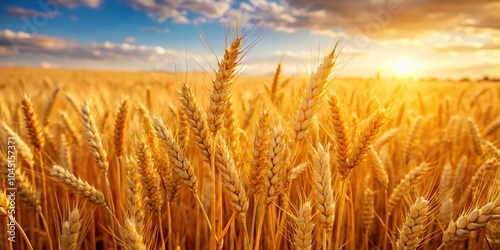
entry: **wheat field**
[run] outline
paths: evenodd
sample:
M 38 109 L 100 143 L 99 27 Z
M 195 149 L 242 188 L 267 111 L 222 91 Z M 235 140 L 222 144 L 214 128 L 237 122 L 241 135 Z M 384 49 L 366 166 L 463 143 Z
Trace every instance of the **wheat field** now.
M 1 165 L 3 176 L 0 210 L 1 220 L 0 249 L 500 249 L 500 102 L 500 85 L 489 82 L 456 82 L 393 80 L 362 80 L 335 78 L 339 50 L 328 50 L 310 73 L 293 76 L 281 75 L 281 65 L 277 61 L 275 76 L 265 77 L 242 76 L 239 66 L 242 58 L 242 37 L 236 36 L 226 47 L 214 70 L 206 73 L 116 72 L 8 68 L 0 69 Z M 15 217 L 15 242 L 11 242 L 7 233 L 11 216 Z M 16 202 L 11 204 L 9 180 L 13 175 L 15 181 Z

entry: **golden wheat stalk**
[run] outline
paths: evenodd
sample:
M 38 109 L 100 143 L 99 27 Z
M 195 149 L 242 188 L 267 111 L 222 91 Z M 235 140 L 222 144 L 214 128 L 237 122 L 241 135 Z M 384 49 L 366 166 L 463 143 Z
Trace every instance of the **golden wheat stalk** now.
M 76 176 L 60 166 L 54 164 L 50 173 L 55 179 L 57 181 L 65 187 L 69 189 L 76 194 L 81 196 L 85 199 L 92 203 L 97 205 L 101 205 L 107 207 L 104 197 L 101 191 L 98 190 L 87 182 Z
M 487 126 L 484 131 L 485 131 L 484 136 L 486 137 L 491 135 L 495 133 L 500 127 L 500 119 L 496 119 L 488 125 Z
M 24 96 L 22 100 L 22 107 L 23 113 L 31 143 L 35 148 L 39 151 L 43 150 L 44 144 L 44 139 L 43 134 L 38 122 L 37 115 L 35 114 L 31 100 L 28 96 Z
M 67 141 L 66 136 L 63 134 L 61 134 L 60 137 L 60 152 L 61 166 L 70 171 L 74 170 L 73 169 L 72 154 L 71 148 Z
M 295 225 L 296 223 L 295 232 L 293 238 L 293 242 L 295 249 L 299 250 L 311 250 L 313 245 L 312 236 L 313 230 L 315 226 L 312 216 L 312 212 L 311 203 L 308 201 L 303 203 L 300 207 L 297 217 L 295 219 Z
M 482 147 L 481 143 L 482 139 L 476 124 L 475 123 L 472 118 L 468 118 L 467 122 L 468 122 L 469 131 L 471 136 L 471 139 L 474 151 L 477 155 L 482 155 L 483 153 Z
M 169 158 L 172 164 L 173 168 L 177 172 L 177 177 L 181 179 L 184 185 L 187 187 L 195 194 L 197 193 L 197 189 L 198 183 L 196 175 L 194 169 L 191 164 L 184 152 L 171 133 L 166 127 L 163 122 L 160 118 L 154 118 L 154 125 L 157 134 L 163 145 L 167 150 Z
M 311 73 L 310 82 L 306 89 L 299 108 L 296 115 L 294 125 L 292 132 L 292 139 L 296 141 L 300 141 L 304 139 L 306 135 L 309 131 L 315 119 L 316 114 L 319 108 L 320 100 L 325 93 L 328 85 L 328 78 L 335 63 L 335 56 L 336 46 L 332 51 L 323 58 L 323 62 L 318 67 L 315 73 Z
M 318 222 L 321 223 L 326 230 L 330 230 L 332 228 L 334 219 L 335 206 L 331 181 L 332 179 L 330 168 L 329 146 L 326 146 L 326 150 L 319 142 L 317 148 L 311 148 L 313 155 L 313 180 L 314 195 L 316 202 L 317 208 L 319 212 L 318 217 Z
M 223 127 L 224 116 L 229 98 L 230 100 L 231 93 L 230 89 L 232 85 L 236 67 L 239 63 L 243 37 L 237 35 L 232 41 L 230 47 L 225 49 L 224 57 L 222 58 L 218 64 L 218 70 L 213 81 L 213 89 L 210 98 L 210 103 L 207 117 L 208 121 L 208 125 L 213 135 Z
M 180 101 L 182 103 L 182 107 L 188 123 L 190 127 L 193 137 L 201 153 L 204 157 L 204 161 L 209 164 L 211 163 L 211 155 L 213 144 L 212 140 L 209 134 L 209 128 L 204 114 L 198 104 L 191 89 L 187 86 L 189 85 L 183 84 L 181 90 L 179 91 Z
M 277 67 L 274 75 L 270 93 L 271 100 L 275 105 L 277 102 L 276 96 L 279 90 L 279 86 L 280 78 L 282 63 L 280 62 Z
M 157 169 L 154 165 L 152 155 L 152 151 L 146 142 L 145 137 L 137 141 L 136 151 L 137 163 L 138 167 L 137 170 L 141 177 L 141 182 L 143 189 L 143 193 L 146 198 L 146 200 L 149 209 L 153 209 L 157 211 L 161 211 L 161 208 L 164 201 L 163 196 L 161 189 L 161 179 L 158 173 Z
M 41 211 L 40 200 L 33 185 L 37 185 L 35 184 L 30 182 L 28 178 L 21 169 L 19 167 L 15 169 L 15 175 L 16 185 L 21 201 L 25 202 L 29 207 L 37 211 L 37 212 Z
M 368 236 L 368 232 L 369 232 L 374 220 L 375 216 L 375 211 L 374 207 L 375 201 L 375 197 L 374 192 L 370 188 L 366 188 L 363 195 L 363 221 L 365 228 L 366 233 Z
M 396 248 L 399 250 L 408 250 L 415 249 L 419 246 L 422 239 L 420 238 L 423 233 L 425 229 L 425 225 L 428 213 L 428 201 L 422 197 L 419 197 L 415 202 L 409 209 L 406 219 L 401 229 L 399 238 L 396 243 Z
M 233 208 L 242 218 L 246 217 L 246 212 L 249 206 L 249 202 L 246 194 L 242 180 L 234 164 L 234 161 L 224 139 L 223 139 L 221 135 L 217 135 L 217 148 L 215 158 L 215 165 L 219 171 L 221 175 L 222 179 L 221 179 L 224 189 L 227 194 Z
M 250 192 L 255 195 L 259 194 L 262 189 L 264 185 L 264 179 L 267 163 L 269 142 L 270 138 L 270 117 L 269 112 L 265 110 L 262 114 L 259 120 L 254 141 L 253 155 L 252 164 L 250 170 L 249 178 L 250 182 Z
M 497 199 L 497 201 L 491 201 L 479 208 L 477 207 L 470 212 L 462 215 L 455 221 L 451 221 L 446 229 L 443 233 L 442 239 L 443 243 L 448 244 L 453 243 L 457 241 L 466 240 L 471 232 L 475 231 L 480 230 L 486 226 L 489 221 L 497 220 L 500 219 L 500 203 Z
M 339 173 L 344 176 L 346 175 L 349 167 L 348 164 L 348 160 L 349 152 L 351 148 L 351 143 L 349 135 L 348 127 L 347 123 L 345 119 L 345 115 L 343 110 L 336 95 L 332 93 L 329 103 L 330 107 L 333 126 L 333 133 L 334 137 L 332 141 L 333 143 L 334 159 L 338 167 Z
M 374 147 L 370 147 L 367 152 L 369 161 L 373 171 L 375 175 L 374 175 L 377 179 L 384 187 L 385 188 L 387 188 L 389 183 L 389 178 L 387 172 L 383 163 L 378 154 L 373 148 Z
M 283 131 L 281 126 L 277 126 L 272 132 L 269 143 L 266 172 L 264 176 L 264 195 L 266 198 L 266 204 L 268 205 L 276 200 L 282 188 L 281 185 L 284 172 L 284 157 L 285 145 Z
M 74 250 L 79 249 L 79 239 L 80 231 L 82 227 L 82 223 L 80 219 L 80 213 L 79 209 L 75 207 L 70 213 L 68 220 L 65 220 L 62 225 L 62 232 L 60 240 L 60 248 L 63 250 Z
M 146 208 L 143 193 L 143 189 L 141 181 L 141 177 L 137 170 L 136 161 L 132 160 L 131 162 L 127 161 L 127 173 L 126 180 L 127 178 L 126 199 L 126 208 L 129 214 L 133 216 L 137 223 L 142 223 L 145 218 L 145 214 L 146 214 L 144 209 Z
M 363 124 L 362 129 L 359 130 L 357 134 L 349 154 L 348 163 L 350 169 L 354 168 L 361 163 L 364 159 L 368 150 L 381 128 L 384 124 L 387 117 L 387 113 L 385 109 L 379 109 L 373 113 L 367 121 Z
M 414 183 L 417 183 L 425 173 L 427 170 L 429 165 L 426 163 L 421 163 L 420 165 L 414 168 L 407 173 L 404 177 L 397 185 L 394 189 L 389 198 L 388 203 L 387 211 L 390 213 L 397 204 Z
M 136 218 L 132 217 L 126 217 L 124 220 L 124 225 L 120 229 L 120 233 L 122 238 L 123 244 L 122 242 L 124 248 L 130 250 L 144 250 L 148 249 L 145 244 L 143 235 L 144 231 L 142 225 L 138 222 Z
M 127 124 L 128 116 L 128 100 L 124 100 L 121 104 L 120 106 L 116 117 L 114 133 L 114 143 L 116 154 L 118 157 L 122 155 L 124 150 L 125 144 L 125 132 Z
M 92 155 L 99 169 L 105 173 L 108 171 L 109 165 L 107 158 L 107 154 L 104 148 L 103 144 L 102 139 L 95 123 L 95 121 L 88 104 L 81 105 L 81 115 L 83 123 L 84 131 L 87 137 L 88 144 L 92 151 Z
M 6 131 L 8 137 L 13 137 L 16 144 L 16 150 L 20 157 L 20 159 L 27 163 L 30 168 L 34 167 L 35 162 L 34 160 L 34 156 L 30 148 L 26 142 L 15 132 L 4 122 L 2 124 L 3 129 Z

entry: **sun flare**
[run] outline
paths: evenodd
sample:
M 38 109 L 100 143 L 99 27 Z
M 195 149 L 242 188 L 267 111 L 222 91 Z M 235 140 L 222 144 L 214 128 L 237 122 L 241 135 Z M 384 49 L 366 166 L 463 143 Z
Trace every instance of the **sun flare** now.
M 396 73 L 401 76 L 408 76 L 412 74 L 414 72 L 415 68 L 415 63 L 413 60 L 406 58 L 404 59 L 403 59 L 396 61 L 394 65 Z

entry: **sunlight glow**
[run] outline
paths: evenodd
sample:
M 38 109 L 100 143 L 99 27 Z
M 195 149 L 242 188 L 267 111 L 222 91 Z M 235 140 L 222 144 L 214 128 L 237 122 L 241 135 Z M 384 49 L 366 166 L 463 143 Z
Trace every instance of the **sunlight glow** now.
M 415 62 L 407 58 L 404 59 L 402 59 L 395 62 L 394 66 L 397 74 L 401 76 L 409 76 L 415 69 Z

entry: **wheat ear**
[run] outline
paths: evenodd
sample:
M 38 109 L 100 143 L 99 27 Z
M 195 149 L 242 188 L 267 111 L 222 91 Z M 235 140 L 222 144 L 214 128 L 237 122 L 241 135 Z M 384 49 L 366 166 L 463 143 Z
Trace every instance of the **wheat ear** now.
M 483 144 L 485 145 L 486 155 L 489 157 L 494 157 L 500 160 L 500 149 L 497 148 L 492 142 L 485 140 L 483 140 Z
M 420 180 L 422 175 L 426 172 L 428 168 L 428 164 L 427 163 L 423 163 L 408 172 L 405 176 L 394 189 L 389 198 L 388 203 L 387 210 L 389 214 L 392 210 L 394 208 L 411 186 L 411 185 Z
M 224 115 L 228 101 L 230 97 L 231 93 L 230 89 L 233 83 L 233 79 L 235 74 L 235 69 L 238 64 L 240 59 L 238 58 L 241 52 L 242 40 L 242 36 L 236 36 L 232 41 L 230 47 L 225 49 L 224 57 L 220 61 L 218 64 L 218 70 L 215 78 L 213 81 L 213 89 L 210 98 L 210 103 L 208 113 L 208 125 L 213 135 L 223 127 Z
M 472 118 L 468 118 L 468 121 L 467 119 L 470 134 L 473 147 L 474 151 L 477 155 L 482 155 L 483 153 L 482 147 L 481 143 L 482 139 L 476 124 L 475 123 Z
M 284 171 L 284 157 L 285 145 L 283 131 L 280 125 L 272 131 L 269 143 L 266 172 L 264 176 L 264 194 L 266 198 L 266 204 L 268 205 L 276 200 L 281 189 L 282 176 Z
M 25 202 L 28 205 L 33 209 L 39 212 L 41 211 L 40 200 L 33 185 L 29 180 L 28 178 L 20 168 L 16 168 L 15 171 L 15 175 L 16 183 L 21 201 Z
M 209 130 L 206 119 L 197 102 L 191 89 L 184 83 L 181 90 L 179 91 L 180 101 L 182 103 L 182 107 L 194 139 L 198 147 L 204 158 L 203 158 L 206 163 L 210 164 L 211 155 L 213 143 L 211 138 L 209 134 Z
M 277 102 L 276 96 L 279 90 L 279 86 L 280 78 L 282 63 L 280 62 L 277 67 L 274 75 L 270 93 L 271 100 L 275 105 Z
M 485 130 L 484 137 L 489 136 L 495 133 L 500 127 L 500 119 L 496 119 L 488 125 L 485 129 L 484 132 Z
M 40 127 L 38 122 L 37 115 L 35 114 L 31 100 L 28 96 L 24 96 L 22 100 L 22 109 L 28 132 L 32 145 L 39 151 L 43 150 L 44 144 L 44 138 Z
M 225 190 L 229 197 L 229 199 L 233 208 L 241 217 L 245 218 L 245 214 L 248 209 L 249 205 L 248 199 L 245 191 L 243 183 L 239 174 L 234 164 L 234 161 L 227 146 L 225 141 L 220 134 L 217 137 L 217 147 L 215 160 L 215 164 L 220 173 L 222 178 L 221 180 Z
M 375 217 L 375 212 L 374 208 L 375 198 L 374 192 L 370 188 L 366 188 L 363 195 L 363 221 L 367 235 L 370 230 L 372 224 Z
M 450 162 L 446 163 L 442 170 L 440 182 L 438 190 L 438 197 L 443 198 L 444 198 L 445 195 L 449 190 L 452 180 L 452 168 Z
M 269 142 L 270 138 L 270 116 L 268 111 L 264 111 L 259 120 L 254 141 L 253 156 L 252 163 L 249 176 L 250 184 L 250 189 L 251 193 L 255 195 L 259 193 L 264 185 L 264 179 L 267 163 Z
M 309 84 L 305 91 L 305 95 L 302 99 L 301 104 L 297 112 L 292 133 L 292 140 L 299 141 L 303 140 L 310 129 L 319 108 L 320 100 L 326 91 L 326 87 L 328 82 L 327 78 L 328 78 L 335 63 L 335 48 L 330 53 L 325 56 L 322 63 L 318 67 L 315 73 L 312 73 Z
M 19 135 L 15 132 L 4 122 L 2 124 L 3 129 L 7 132 L 8 137 L 13 137 L 15 140 L 17 152 L 22 160 L 31 168 L 33 168 L 35 162 L 34 160 L 34 156 L 30 148 Z
M 141 183 L 143 188 L 143 192 L 146 198 L 146 201 L 150 209 L 155 209 L 156 211 L 160 211 L 163 203 L 163 195 L 160 188 L 161 186 L 161 179 L 158 173 L 157 169 L 154 165 L 152 155 L 152 151 L 146 142 L 144 137 L 137 142 L 136 152 L 138 169 L 137 170 L 141 177 Z
M 144 242 L 143 233 L 143 228 L 141 223 L 138 223 L 137 219 L 133 217 L 128 217 L 124 219 L 124 226 L 120 230 L 123 242 L 123 248 L 130 250 L 146 250 L 147 248 Z
M 425 228 L 425 224 L 428 212 L 428 201 L 423 198 L 424 197 L 419 197 L 416 201 L 410 208 L 407 214 L 406 219 L 400 231 L 400 236 L 396 243 L 396 248 L 399 250 L 407 250 L 416 249 L 419 245 L 421 241 L 421 236 Z
M 197 189 L 198 183 L 196 175 L 194 169 L 188 159 L 184 152 L 171 133 L 166 127 L 161 119 L 155 117 L 154 122 L 154 126 L 159 139 L 167 150 L 169 158 L 173 166 L 173 169 L 177 172 L 177 177 L 181 179 L 183 183 L 187 187 L 195 194 L 197 193 Z
M 472 195 L 473 200 L 475 200 L 476 196 L 476 192 L 479 188 L 481 184 L 485 185 L 493 173 L 493 171 L 496 167 L 497 163 L 497 161 L 495 158 L 491 158 L 482 164 L 476 171 L 471 180 L 464 193 L 466 195 Z
M 127 163 L 127 177 L 126 200 L 126 206 L 129 213 L 131 214 L 138 224 L 142 224 L 145 218 L 145 209 L 146 207 L 144 203 L 143 194 L 143 188 L 141 182 L 141 178 L 137 171 L 136 161 L 132 161 Z
M 348 164 L 348 158 L 351 145 L 349 134 L 348 127 L 343 110 L 336 95 L 332 94 L 329 101 L 333 126 L 333 136 L 334 134 L 333 143 L 334 159 L 340 174 L 344 176 L 346 175 L 349 167 Z
M 500 219 L 500 202 L 496 201 L 493 201 L 486 204 L 480 208 L 476 208 L 470 212 L 462 215 L 455 221 L 451 221 L 446 229 L 443 234 L 442 239 L 443 243 L 448 244 L 458 241 L 464 240 L 468 238 L 469 234 L 473 231 L 480 230 L 486 226 L 489 221 L 496 220 Z
M 313 167 L 314 165 L 313 176 L 314 181 L 313 185 L 314 191 L 314 195 L 316 202 L 317 208 L 319 212 L 318 217 L 318 222 L 321 223 L 326 230 L 330 230 L 333 225 L 335 207 L 331 182 L 332 177 L 330 170 L 330 159 L 328 151 L 328 145 L 325 149 L 319 142 L 316 149 L 312 148 L 313 156 Z
M 68 220 L 63 221 L 62 229 L 62 233 L 61 237 L 60 246 L 62 250 L 74 250 L 79 249 L 78 242 L 79 244 L 79 236 L 82 225 L 80 218 L 80 214 L 79 209 L 75 207 L 70 213 Z
M 60 152 L 61 166 L 71 171 L 73 170 L 72 156 L 72 152 L 70 146 L 67 141 L 66 136 L 63 134 L 61 134 L 60 137 L 60 148 L 61 146 Z
M 105 173 L 107 173 L 109 166 L 108 160 L 107 159 L 107 155 L 102 142 L 102 139 L 96 126 L 94 118 L 91 112 L 90 108 L 87 104 L 81 105 L 81 115 L 83 123 L 84 131 L 87 137 L 88 144 L 92 151 L 92 155 L 99 169 Z
M 114 143 L 116 154 L 118 157 L 122 155 L 124 150 L 125 144 L 124 145 L 125 137 L 125 133 L 128 117 L 128 100 L 124 100 L 121 104 L 118 111 L 116 118 L 114 132 Z
M 56 165 L 53 165 L 50 174 L 59 182 L 64 186 L 69 189 L 73 192 L 81 196 L 90 202 L 97 205 L 102 205 L 107 207 L 105 201 L 104 197 L 101 191 L 98 190 L 87 182 L 76 176 L 60 166 Z
M 387 116 L 385 109 L 381 109 L 374 112 L 370 117 L 364 124 L 357 134 L 350 153 L 349 156 L 348 163 L 350 170 L 360 164 L 362 160 L 364 160 L 367 151 L 371 145 L 378 133 L 381 128 L 384 124 Z
M 373 171 L 375 175 L 374 175 L 381 184 L 386 188 L 388 187 L 389 179 L 386 169 L 383 163 L 378 154 L 373 148 L 374 147 L 370 147 L 367 152 L 369 161 Z
M 312 250 L 312 233 L 315 225 L 314 224 L 312 216 L 312 212 L 311 203 L 308 201 L 302 204 L 299 209 L 297 217 L 295 219 L 295 225 L 296 223 L 295 232 L 293 238 L 294 239 L 293 243 L 295 247 L 295 249 L 300 250 Z

